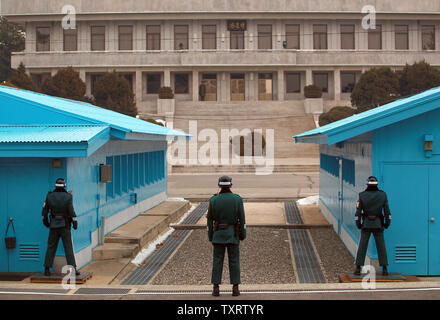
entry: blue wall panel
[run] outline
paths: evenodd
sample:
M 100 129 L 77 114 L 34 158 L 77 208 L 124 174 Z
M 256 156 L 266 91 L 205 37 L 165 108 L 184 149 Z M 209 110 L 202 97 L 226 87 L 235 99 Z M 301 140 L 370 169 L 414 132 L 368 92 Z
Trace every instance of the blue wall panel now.
M 79 217 L 78 224 L 82 227 L 74 232 L 74 245 L 76 253 L 91 244 L 91 233 L 96 230 L 101 216 L 109 217 L 133 205 L 130 201 L 128 189 L 124 194 L 122 184 L 123 180 L 121 176 L 125 173 L 128 178 L 128 173 L 129 158 L 133 159 L 133 154 L 148 152 L 150 155 L 153 151 L 166 150 L 167 145 L 166 142 L 139 141 L 124 141 L 112 140 L 88 158 L 71 158 L 67 159 L 67 177 L 69 185 L 69 189 L 73 189 L 73 195 L 75 210 Z M 133 188 L 137 195 L 137 201 L 140 202 L 155 195 L 166 191 L 167 186 L 166 175 L 162 179 L 153 184 L 143 186 L 139 185 L 139 188 Z M 110 163 L 112 160 L 114 164 L 113 183 L 109 184 L 99 183 L 99 164 Z M 126 165 L 127 171 L 123 171 L 122 158 L 127 159 Z M 113 196 L 109 190 L 114 189 Z

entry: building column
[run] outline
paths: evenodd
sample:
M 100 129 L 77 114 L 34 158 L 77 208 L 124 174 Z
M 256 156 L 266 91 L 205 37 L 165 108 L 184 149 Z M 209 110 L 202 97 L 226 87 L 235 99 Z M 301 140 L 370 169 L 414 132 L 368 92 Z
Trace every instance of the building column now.
M 136 103 L 139 104 L 142 100 L 142 71 L 138 70 L 137 69 L 135 76 L 136 77 L 135 82 L 135 95 Z
M 86 73 L 85 69 L 80 69 L 79 72 L 79 76 L 81 80 L 85 83 L 86 83 Z
M 165 69 L 164 72 L 164 82 L 163 86 L 166 87 L 171 87 L 171 73 L 169 69 Z
M 193 101 L 199 101 L 199 74 L 198 70 L 193 70 L 192 73 L 192 91 Z
M 285 79 L 284 70 L 278 70 L 278 79 L 277 83 L 278 89 L 278 101 L 284 101 L 285 99 Z
M 314 84 L 313 83 L 313 78 L 312 69 L 306 69 L 306 86 Z
M 334 100 L 339 101 L 341 100 L 341 78 L 340 69 L 335 69 L 334 72 Z

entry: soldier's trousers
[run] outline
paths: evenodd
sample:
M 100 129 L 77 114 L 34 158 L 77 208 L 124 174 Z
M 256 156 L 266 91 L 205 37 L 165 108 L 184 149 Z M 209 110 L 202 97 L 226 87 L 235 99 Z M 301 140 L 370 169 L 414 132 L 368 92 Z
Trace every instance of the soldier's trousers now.
M 361 236 L 357 253 L 356 261 L 356 265 L 363 266 L 364 264 L 369 240 L 372 232 L 374 237 L 378 254 L 380 266 L 387 266 L 388 262 L 386 250 L 383 230 L 373 230 L 363 229 L 361 232 Z
M 50 229 L 48 241 L 48 245 L 45 260 L 44 267 L 52 267 L 54 259 L 60 238 L 61 237 L 66 257 L 67 265 L 71 266 L 76 267 L 76 265 L 71 236 L 71 232 L 70 228 L 53 228 L 55 229 Z
M 239 248 L 239 244 L 213 244 L 213 262 L 211 282 L 213 284 L 221 284 L 224 259 L 226 248 L 228 252 L 229 271 L 231 284 L 241 284 L 240 269 Z

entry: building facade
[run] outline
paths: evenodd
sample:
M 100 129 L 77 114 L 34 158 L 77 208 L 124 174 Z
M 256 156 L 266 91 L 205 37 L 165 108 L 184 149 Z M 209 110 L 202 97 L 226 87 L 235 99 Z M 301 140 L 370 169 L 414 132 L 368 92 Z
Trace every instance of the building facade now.
M 293 108 L 303 108 L 304 86 L 317 83 L 323 90 L 324 110 L 339 105 L 350 105 L 350 94 L 361 73 L 372 67 L 387 66 L 397 69 L 424 59 L 432 65 L 440 67 L 440 25 L 439 20 L 440 4 L 429 1 L 414 2 L 409 0 L 368 1 L 376 10 L 376 30 L 365 30 L 361 24 L 367 13 L 362 13 L 363 5 L 358 2 L 339 1 L 275 0 L 267 3 L 259 1 L 236 2 L 207 0 L 175 1 L 109 1 L 105 3 L 76 0 L 71 2 L 71 11 L 63 11 L 63 4 L 45 0 L 34 3 L 22 0 L 3 0 L 1 13 L 12 21 L 22 24 L 26 31 L 26 49 L 22 52 L 13 54 L 11 67 L 16 68 L 22 61 L 37 83 L 41 83 L 47 74 L 54 74 L 60 68 L 73 65 L 87 85 L 87 94 L 92 96 L 96 79 L 104 72 L 115 70 L 130 81 L 136 96 L 137 106 L 140 114 L 157 114 L 157 91 L 162 85 L 174 88 L 176 107 L 232 104 L 255 105 L 270 101 L 283 103 L 290 102 Z M 73 13 L 72 7 L 75 11 L 76 29 L 63 29 L 62 25 L 66 20 L 66 12 Z

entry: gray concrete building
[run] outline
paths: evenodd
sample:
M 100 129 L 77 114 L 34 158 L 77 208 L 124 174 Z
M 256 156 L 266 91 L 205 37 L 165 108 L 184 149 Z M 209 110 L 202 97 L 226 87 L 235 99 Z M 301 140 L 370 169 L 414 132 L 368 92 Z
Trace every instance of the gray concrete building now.
M 343 0 L 294 0 L 248 1 L 205 0 L 176 1 L 172 0 L 150 1 L 143 0 L 101 1 L 69 0 L 69 5 L 75 9 L 76 29 L 63 29 L 62 23 L 66 17 L 63 1 L 43 0 L 36 1 L 20 0 L 3 0 L 1 11 L 9 20 L 24 25 L 26 32 L 26 49 L 12 55 L 12 67 L 16 68 L 21 61 L 37 82 L 41 82 L 46 74 L 54 74 L 59 68 L 73 66 L 86 83 L 88 95 L 92 95 L 94 82 L 104 72 L 115 70 L 124 75 L 132 84 L 140 114 L 153 115 L 158 113 L 157 89 L 162 86 L 171 86 L 175 93 L 175 108 L 203 108 L 207 105 L 220 107 L 225 105 L 256 106 L 264 104 L 269 107 L 287 103 L 293 108 L 304 109 L 304 86 L 314 83 L 322 87 L 324 111 L 336 105 L 350 105 L 350 93 L 361 73 L 371 67 L 388 66 L 396 69 L 423 59 L 432 65 L 440 67 L 440 1 L 426 0 L 353 1 Z M 377 29 L 365 30 L 362 26 L 363 6 L 368 4 L 375 8 Z

